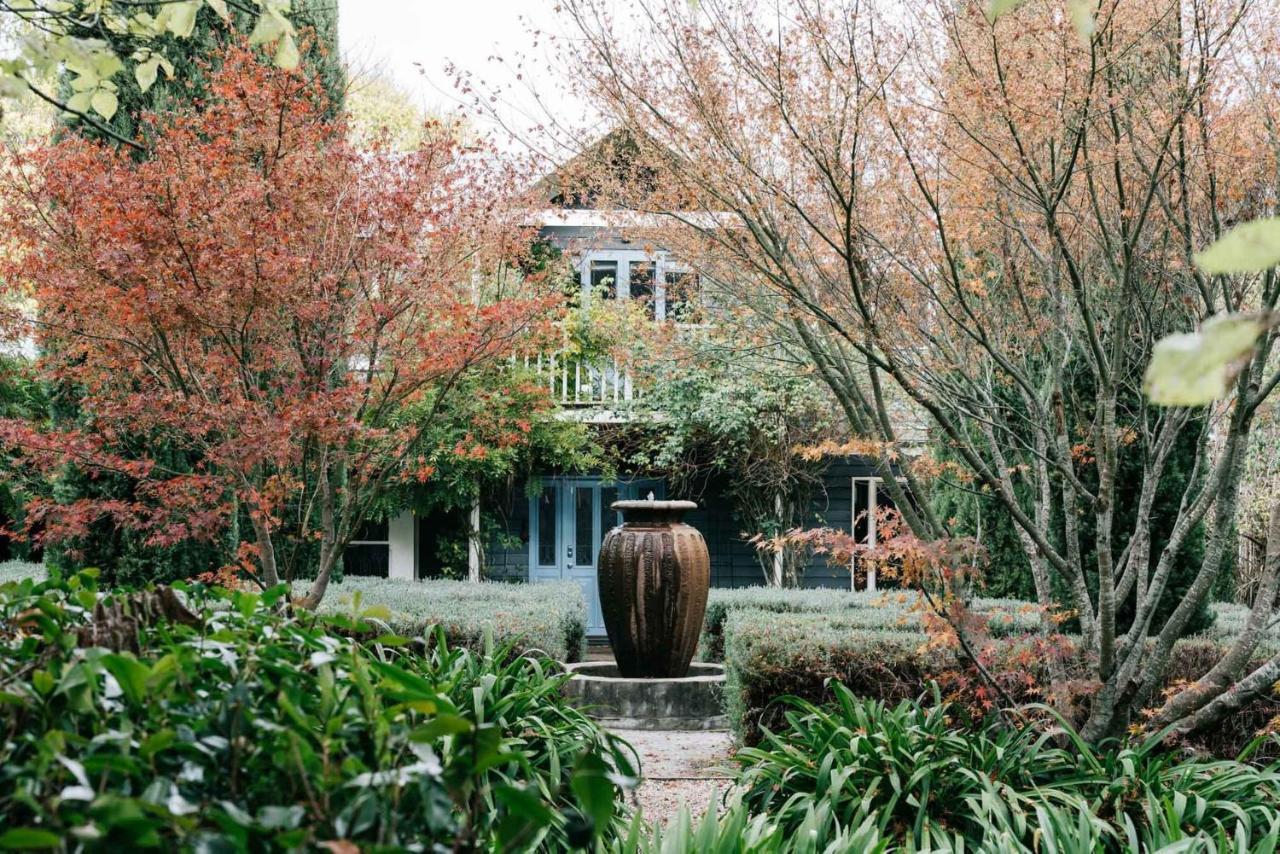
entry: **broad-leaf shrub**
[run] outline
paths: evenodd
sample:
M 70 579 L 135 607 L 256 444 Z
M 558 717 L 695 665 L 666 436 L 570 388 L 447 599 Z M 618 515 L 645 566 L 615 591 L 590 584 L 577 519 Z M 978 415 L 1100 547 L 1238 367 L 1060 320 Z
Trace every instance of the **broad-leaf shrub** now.
M 65 583 L 25 580 L 0 587 L 0 830 L 0 848 L 78 847 L 105 851 L 141 847 L 261 850 L 312 848 L 339 839 L 367 848 L 444 845 L 454 850 L 547 848 L 560 851 L 597 837 L 607 842 L 626 824 L 616 813 L 620 787 L 635 774 L 629 748 L 560 700 L 562 679 L 544 659 L 516 656 L 503 647 L 479 652 L 450 647 L 442 635 L 424 656 L 403 637 L 385 636 L 363 644 L 330 630 L 323 617 L 282 614 L 283 587 L 264 592 L 188 591 L 202 624 L 189 627 L 141 617 L 136 654 L 101 648 L 78 649 L 76 633 L 102 598 L 89 575 Z
M 575 662 L 583 657 L 586 639 L 586 611 L 581 589 L 576 583 L 521 584 L 440 580 L 408 580 L 351 577 L 331 586 L 319 609 L 324 614 L 373 613 L 398 634 L 417 638 L 436 628 L 443 629 L 451 644 L 480 649 L 488 635 L 499 644 L 510 644 L 522 650 L 542 652 L 558 661 Z
M 776 732 L 766 732 L 760 745 L 737 753 L 739 792 L 750 815 L 763 816 L 788 839 L 802 833 L 825 810 L 836 827 L 871 828 L 909 850 L 1110 851 L 1166 850 L 1275 851 L 1280 830 L 1280 765 L 1255 766 L 1242 761 L 1203 761 L 1163 748 L 1157 738 L 1134 746 L 1091 746 L 1067 727 L 995 724 L 982 728 L 956 728 L 960 712 L 933 695 L 931 704 L 906 700 L 896 705 L 860 698 L 838 683 L 833 688 L 835 702 L 821 707 L 794 697 L 779 701 L 786 709 L 784 725 Z

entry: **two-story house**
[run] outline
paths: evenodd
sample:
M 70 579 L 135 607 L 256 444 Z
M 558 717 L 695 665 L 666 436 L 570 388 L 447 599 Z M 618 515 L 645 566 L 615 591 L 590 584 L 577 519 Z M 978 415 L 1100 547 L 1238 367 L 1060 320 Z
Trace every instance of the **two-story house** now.
M 472 508 L 468 523 L 473 532 L 481 531 L 481 519 L 499 520 L 502 536 L 483 542 L 473 536 L 469 562 L 471 575 L 497 581 L 524 582 L 571 579 L 581 584 L 588 607 L 591 634 L 604 633 L 595 571 L 603 534 L 621 519 L 609 506 L 618 499 L 640 497 L 695 498 L 701 507 L 688 518 L 706 537 L 710 554 L 713 587 L 740 587 L 766 583 L 767 563 L 748 540 L 730 504 L 720 496 L 722 484 L 711 481 L 700 496 L 671 495 L 663 478 L 638 471 L 609 480 L 594 472 L 545 471 L 531 483 L 518 484 Z M 592 208 L 575 199 L 568 201 L 551 187 L 545 196 L 548 207 L 537 214 L 540 237 L 564 254 L 586 299 L 634 301 L 647 318 L 659 324 L 715 323 L 715 311 L 701 296 L 698 272 L 667 251 L 635 236 L 627 226 L 642 216 Z M 634 370 L 605 359 L 593 364 L 548 353 L 529 361 L 560 405 L 561 415 L 601 427 L 629 417 L 628 409 L 642 391 Z M 876 542 L 876 509 L 890 504 L 869 461 L 856 457 L 827 458 L 819 487 L 813 490 L 810 523 L 852 531 L 861 541 Z M 417 519 L 408 511 L 371 528 L 366 538 L 353 546 L 347 560 L 348 571 L 404 578 L 427 578 L 437 573 L 429 546 L 438 538 L 439 519 Z M 802 577 L 804 586 L 849 588 L 855 576 L 847 567 L 831 566 L 823 556 L 812 557 Z M 860 584 L 875 586 L 875 574 L 862 574 Z M 913 433 L 922 442 L 922 429 Z

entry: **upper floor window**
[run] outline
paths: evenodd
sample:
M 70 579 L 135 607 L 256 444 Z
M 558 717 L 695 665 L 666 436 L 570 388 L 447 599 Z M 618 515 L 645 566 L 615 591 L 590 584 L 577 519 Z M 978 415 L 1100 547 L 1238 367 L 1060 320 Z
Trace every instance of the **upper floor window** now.
M 629 298 L 634 301 L 641 301 L 646 314 L 651 320 L 658 318 L 658 303 L 655 291 L 655 264 L 647 261 L 631 261 L 629 268 Z
M 617 291 L 618 264 L 616 260 L 592 260 L 590 264 L 590 278 L 589 283 L 594 293 L 603 291 L 605 298 L 612 299 L 616 297 Z
M 673 262 L 660 253 L 656 256 L 643 251 L 627 249 L 613 249 L 589 252 L 580 269 L 583 284 L 587 292 L 606 299 L 632 300 L 639 303 L 650 320 L 671 320 L 682 323 L 702 323 L 698 275 Z
M 664 277 L 665 317 L 681 323 L 698 323 L 703 321 L 699 303 L 699 274 L 689 271 L 672 270 L 665 273 Z

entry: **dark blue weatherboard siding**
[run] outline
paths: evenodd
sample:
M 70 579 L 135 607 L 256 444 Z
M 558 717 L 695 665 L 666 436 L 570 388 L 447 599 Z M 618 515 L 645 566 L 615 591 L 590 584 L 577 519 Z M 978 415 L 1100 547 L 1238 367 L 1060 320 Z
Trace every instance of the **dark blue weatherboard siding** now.
M 761 585 L 765 580 L 753 546 L 742 538 L 743 525 L 734 518 L 730 501 L 724 495 L 724 485 L 712 482 L 696 497 L 700 509 L 689 514 L 687 520 L 702 532 L 708 544 L 713 586 L 729 588 Z M 507 543 L 495 541 L 486 544 L 486 576 L 494 580 L 519 581 L 528 578 L 528 542 L 529 534 L 528 501 L 524 485 L 516 484 L 506 495 L 486 500 L 481 512 L 499 520 Z M 808 524 L 850 530 L 852 519 L 852 478 L 872 476 L 874 472 L 871 464 L 857 457 L 834 459 L 824 473 L 822 487 L 814 492 Z M 803 577 L 803 586 L 821 588 L 848 588 L 850 583 L 848 569 L 833 567 L 820 555 L 810 560 Z

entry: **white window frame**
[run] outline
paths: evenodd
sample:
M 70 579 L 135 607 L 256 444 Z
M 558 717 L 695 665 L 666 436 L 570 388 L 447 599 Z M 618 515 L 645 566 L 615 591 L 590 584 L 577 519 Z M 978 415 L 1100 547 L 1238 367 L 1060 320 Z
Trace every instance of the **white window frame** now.
M 584 296 L 591 296 L 591 267 L 593 262 L 611 262 L 616 263 L 615 300 L 631 300 L 630 281 L 631 264 L 636 262 L 651 264 L 654 268 L 654 321 L 666 321 L 666 273 L 687 273 L 692 272 L 687 265 L 676 262 L 663 252 L 650 252 L 643 250 L 619 249 L 591 250 L 583 253 L 578 269 Z

